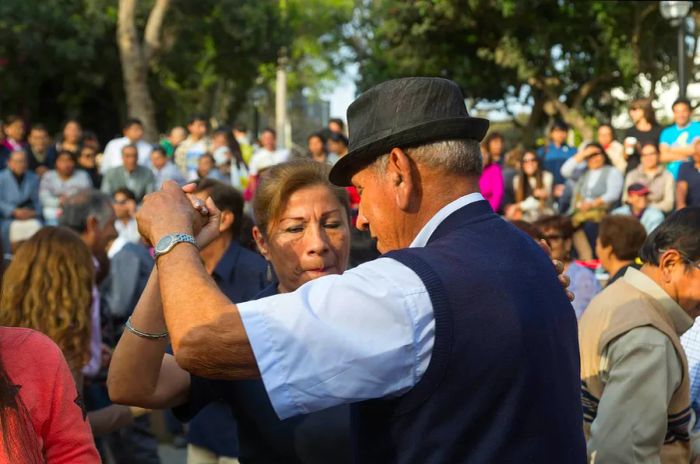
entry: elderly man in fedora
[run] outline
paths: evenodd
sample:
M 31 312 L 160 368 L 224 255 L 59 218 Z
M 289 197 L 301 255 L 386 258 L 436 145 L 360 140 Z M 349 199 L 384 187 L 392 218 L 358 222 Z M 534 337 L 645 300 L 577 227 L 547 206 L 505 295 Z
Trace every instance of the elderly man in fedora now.
M 296 291 L 234 306 L 219 290 L 202 265 L 197 248 L 216 234 L 218 211 L 211 200 L 196 207 L 176 184 L 166 184 L 162 191 L 148 195 L 138 217 L 140 232 L 156 246 L 158 275 L 164 314 L 177 362 L 188 371 L 204 377 L 231 379 L 262 378 L 272 404 L 281 419 L 345 403 L 354 403 L 356 458 L 361 463 L 580 463 L 587 459 L 582 424 L 576 318 L 549 258 L 534 241 L 497 216 L 477 190 L 482 165 L 479 144 L 488 129 L 488 120 L 468 116 L 460 89 L 452 81 L 436 78 L 403 78 L 382 83 L 362 94 L 348 109 L 350 152 L 335 165 L 329 176 L 336 185 L 354 185 L 362 196 L 357 224 L 375 236 L 383 256 L 344 273 L 314 279 Z M 160 328 L 137 327 L 142 333 Z

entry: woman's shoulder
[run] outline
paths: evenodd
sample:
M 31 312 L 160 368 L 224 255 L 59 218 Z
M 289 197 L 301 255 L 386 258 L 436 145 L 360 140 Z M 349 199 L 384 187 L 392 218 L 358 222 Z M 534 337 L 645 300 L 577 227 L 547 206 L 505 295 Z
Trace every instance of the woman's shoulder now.
M 0 327 L 0 348 L 4 354 L 8 349 L 18 353 L 29 354 L 36 358 L 44 358 L 48 355 L 60 353 L 58 346 L 47 336 L 35 330 L 26 328 L 14 327 Z

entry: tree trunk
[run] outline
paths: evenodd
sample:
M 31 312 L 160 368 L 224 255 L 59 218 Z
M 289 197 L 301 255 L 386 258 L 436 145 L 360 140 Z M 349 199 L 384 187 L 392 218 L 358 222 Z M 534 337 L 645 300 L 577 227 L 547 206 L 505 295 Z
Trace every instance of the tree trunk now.
M 120 54 L 124 85 L 127 101 L 127 112 L 129 116 L 140 119 L 144 125 L 145 139 L 155 143 L 158 137 L 158 131 L 155 118 L 154 104 L 148 88 L 148 81 L 149 61 L 153 60 L 159 49 L 160 43 L 158 39 L 164 16 L 170 0 L 157 0 L 150 14 L 146 28 L 147 43 L 143 46 L 139 39 L 135 23 L 135 12 L 137 0 L 119 0 L 119 9 L 117 29 L 117 42 Z
M 532 109 L 526 124 L 522 130 L 522 139 L 525 146 L 530 147 L 535 146 L 536 136 L 536 130 L 540 126 L 543 116 L 545 115 L 544 106 L 546 99 L 539 89 L 533 88 L 532 96 L 534 101 Z

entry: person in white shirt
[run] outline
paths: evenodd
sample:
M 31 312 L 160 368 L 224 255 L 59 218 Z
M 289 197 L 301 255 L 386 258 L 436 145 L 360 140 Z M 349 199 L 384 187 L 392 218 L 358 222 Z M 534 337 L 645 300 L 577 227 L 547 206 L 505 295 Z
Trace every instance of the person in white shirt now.
M 185 177 L 190 177 L 196 172 L 199 159 L 203 154 L 211 151 L 211 140 L 208 136 L 209 127 L 208 122 L 206 117 L 202 115 L 193 115 L 188 123 L 187 128 L 189 134 L 187 138 L 179 144 L 174 153 L 174 161 L 177 166 Z
M 100 169 L 100 173 L 104 175 L 109 169 L 122 165 L 122 149 L 127 145 L 131 144 L 136 145 L 138 153 L 138 164 L 144 166 L 149 166 L 150 162 L 149 157 L 153 146 L 142 139 L 144 133 L 143 124 L 139 119 L 132 118 L 127 120 L 123 128 L 123 137 L 117 138 L 112 140 L 106 145 Z
M 289 151 L 285 149 L 277 149 L 276 132 L 273 128 L 265 128 L 260 136 L 261 147 L 254 153 L 249 165 L 249 171 L 251 175 L 256 176 L 264 169 L 289 160 Z

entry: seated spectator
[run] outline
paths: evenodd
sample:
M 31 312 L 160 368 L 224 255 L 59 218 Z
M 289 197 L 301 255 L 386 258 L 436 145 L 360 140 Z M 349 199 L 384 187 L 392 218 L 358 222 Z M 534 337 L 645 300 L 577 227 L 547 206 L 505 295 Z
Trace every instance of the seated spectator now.
M 133 192 L 125 187 L 123 187 L 116 190 L 113 196 L 113 204 L 116 217 L 115 226 L 118 236 L 110 248 L 109 254 L 113 255 L 126 243 L 140 243 L 140 237 L 135 217 L 137 208 L 136 198 Z
M 55 161 L 59 152 L 65 150 L 71 152 L 76 157 L 79 155 L 82 144 L 83 133 L 81 124 L 76 119 L 68 119 L 63 125 L 60 137 L 49 149 L 46 164 L 50 170 L 55 167 Z
M 263 129 L 260 139 L 261 143 L 261 147 L 254 153 L 249 165 L 249 168 L 251 176 L 258 176 L 262 170 L 283 162 L 287 161 L 290 155 L 287 150 L 277 148 L 276 132 L 270 128 Z
M 515 192 L 513 188 L 513 180 L 521 168 L 521 162 L 524 152 L 521 148 L 516 148 L 507 152 L 505 156 L 502 171 L 504 182 L 504 196 L 503 205 L 512 205 L 515 201 Z
M 627 167 L 627 159 L 626 159 L 624 147 L 621 143 L 614 139 L 614 128 L 608 123 L 599 125 L 597 132 L 597 141 L 602 147 L 608 155 L 613 166 L 624 175 Z
M 0 171 L 0 231 L 2 238 L 4 250 L 10 250 L 9 234 L 10 226 L 14 221 L 33 221 L 41 218 L 41 204 L 39 198 L 39 178 L 33 172 L 29 171 L 27 157 L 25 151 L 13 151 L 8 158 L 7 169 Z
M 651 143 L 642 144 L 639 149 L 640 163 L 635 169 L 628 172 L 625 179 L 622 201 L 627 202 L 627 190 L 629 186 L 635 183 L 640 183 L 646 185 L 649 190 L 649 199 L 650 205 L 666 214 L 670 213 L 674 209 L 675 189 L 675 183 L 673 177 L 659 162 L 659 152 L 656 144 Z
M 676 195 L 676 206 L 678 210 L 690 206 L 700 206 L 700 138 L 693 144 L 694 148 L 693 159 L 683 164 L 679 171 Z
M 183 175 L 189 178 L 196 171 L 199 158 L 205 153 L 211 152 L 211 140 L 208 136 L 209 125 L 206 117 L 202 115 L 193 115 L 187 125 L 188 134 L 187 138 L 179 144 L 174 153 L 174 162 Z
M 155 146 L 150 155 L 151 165 L 151 169 L 154 175 L 155 181 L 155 189 L 159 190 L 164 182 L 168 180 L 174 181 L 181 185 L 185 184 L 185 180 L 181 173 L 174 164 L 173 162 L 168 159 L 167 153 L 163 147 Z
M 624 181 L 621 173 L 613 167 L 611 162 L 605 151 L 599 143 L 590 143 L 563 164 L 560 173 L 567 178 L 575 176 L 577 171 L 581 174 L 576 181 L 573 191 L 572 201 L 567 214 L 571 216 L 573 225 L 577 230 L 574 244 L 580 260 L 589 260 L 593 258 L 593 250 L 597 233 L 597 226 L 600 221 L 620 200 Z
M 700 122 L 691 121 L 692 109 L 689 99 L 680 98 L 672 104 L 674 124 L 667 127 L 662 131 L 659 142 L 661 155 L 660 158 L 661 162 L 666 164 L 667 169 L 670 171 L 676 180 L 682 163 L 687 161 L 694 151 L 693 145 L 700 136 Z
M 564 121 L 555 121 L 550 130 L 549 137 L 550 142 L 546 146 L 542 147 L 538 150 L 538 156 L 542 161 L 544 170 L 553 174 L 554 178 L 554 182 L 553 193 L 556 200 L 562 197 L 565 191 L 565 179 L 561 172 L 561 169 L 564 163 L 575 154 L 576 149 L 566 144 L 569 127 Z
M 329 159 L 336 161 L 344 156 L 348 153 L 349 141 L 347 137 L 341 132 L 331 132 L 327 139 L 327 146 L 329 154 Z
M 92 186 L 97 189 L 101 188 L 102 176 L 97 168 L 96 163 L 97 152 L 95 148 L 86 144 L 86 145 L 82 147 L 78 156 L 77 161 L 78 168 L 87 173 L 91 180 Z
M 180 126 L 176 126 L 171 129 L 167 137 L 160 140 L 160 145 L 164 150 L 168 158 L 172 160 L 174 157 L 174 153 L 177 148 L 187 137 L 187 132 L 184 128 Z
M 543 170 L 534 151 L 528 150 L 523 153 L 520 163 L 520 169 L 513 179 L 512 189 L 515 193 L 515 203 L 506 209 L 506 216 L 515 219 L 522 219 L 528 222 L 533 222 L 541 217 L 553 214 L 553 197 L 552 193 L 553 181 L 553 174 Z
M 581 357 L 581 377 L 584 430 L 587 441 L 588 461 L 601 463 L 666 462 L 691 463 L 689 428 L 692 414 L 689 393 L 690 379 L 686 357 L 679 337 L 692 326 L 694 319 L 700 315 L 700 208 L 688 208 L 671 214 L 646 240 L 641 250 L 641 259 L 645 263 L 640 270 L 629 268 L 624 275 L 593 300 L 579 322 L 579 342 Z
M 58 152 L 55 162 L 55 170 L 48 171 L 41 179 L 39 190 L 39 196 L 43 209 L 43 215 L 44 219 L 48 225 L 57 225 L 63 202 L 67 197 L 81 190 L 92 188 L 92 182 L 87 173 L 81 170 L 76 170 L 74 157 L 73 153 L 67 150 L 63 150 Z
M 40 177 L 50 169 L 49 164 L 56 160 L 49 159 L 50 143 L 50 138 L 48 132 L 44 126 L 40 124 L 36 124 L 31 127 L 28 137 L 28 143 L 27 152 L 29 163 L 29 169 L 33 171 Z
M 615 215 L 621 215 L 632 216 L 641 222 L 647 233 L 650 233 L 663 222 L 664 216 L 662 212 L 650 205 L 648 200 L 649 190 L 644 184 L 636 183 L 629 186 L 627 190 L 627 204 L 619 207 L 611 212 Z
M 662 128 L 657 122 L 655 112 L 650 99 L 638 99 L 631 102 L 629 110 L 629 116 L 633 123 L 631 127 L 626 130 L 624 143 L 627 160 L 627 170 L 628 172 L 636 168 L 640 163 L 640 148 L 648 143 L 658 146 Z
M 492 162 L 489 152 L 484 150 L 482 145 L 483 170 L 479 182 L 479 187 L 482 194 L 489 203 L 496 213 L 501 207 L 504 195 L 503 175 L 499 164 Z
M 604 270 L 609 274 L 607 287 L 623 276 L 629 267 L 640 268 L 635 264 L 635 260 L 639 255 L 640 250 L 647 236 L 647 232 L 637 219 L 624 216 L 605 216 L 601 222 L 598 237 L 596 243 L 596 253 Z
M 104 176 L 101 187 L 102 191 L 111 196 L 119 189 L 125 187 L 132 191 L 136 197 L 137 202 L 141 201 L 145 195 L 155 190 L 155 178 L 153 173 L 150 169 L 138 164 L 138 154 L 136 145 L 127 145 L 122 148 L 122 165 L 110 169 Z
M 4 425 L 0 437 L 0 462 L 29 464 L 56 463 L 92 464 L 100 461 L 89 426 L 85 418 L 75 383 L 68 366 L 60 350 L 52 340 L 36 331 L 24 328 L 0 327 L 0 396 L 3 400 L 3 406 L 0 412 L 0 423 Z
M 482 142 L 482 150 L 489 154 L 489 158 L 492 162 L 502 166 L 504 161 L 503 153 L 504 151 L 504 139 L 502 134 L 498 132 L 490 132 Z
M 21 151 L 26 152 L 28 147 L 25 141 L 24 143 L 25 125 L 23 121 L 19 116 L 11 115 L 4 121 L 3 130 L 4 138 L 0 144 L 0 170 L 5 168 L 12 152 L 17 151 Z
M 564 273 L 570 278 L 571 282 L 569 289 L 576 296 L 572 304 L 577 318 L 581 317 L 589 303 L 600 290 L 600 286 L 593 272 L 589 269 L 575 262 L 571 255 L 574 230 L 570 219 L 565 216 L 550 216 L 538 220 L 535 224 L 544 237 L 552 251 L 552 259 L 563 261 L 565 268 Z
M 209 153 L 205 153 L 199 157 L 196 171 L 190 175 L 188 181 L 193 181 L 203 179 L 211 179 L 226 182 L 227 179 L 222 175 L 216 167 L 215 158 Z
M 340 158 L 334 153 L 328 153 L 324 137 L 320 132 L 310 134 L 307 140 L 307 148 L 310 158 L 318 162 L 327 164 L 332 166 Z
M 100 173 L 105 176 L 111 169 L 123 166 L 123 149 L 129 145 L 133 146 L 137 152 L 137 163 L 141 166 L 148 166 L 150 153 L 152 149 L 152 145 L 143 140 L 144 131 L 142 122 L 138 119 L 132 118 L 126 121 L 123 128 L 123 137 L 113 139 L 106 145 L 100 168 Z
M 96 153 L 100 153 L 101 146 L 99 140 L 97 136 L 94 132 L 90 131 L 84 131 L 82 139 L 82 147 L 89 147 L 93 149 Z

